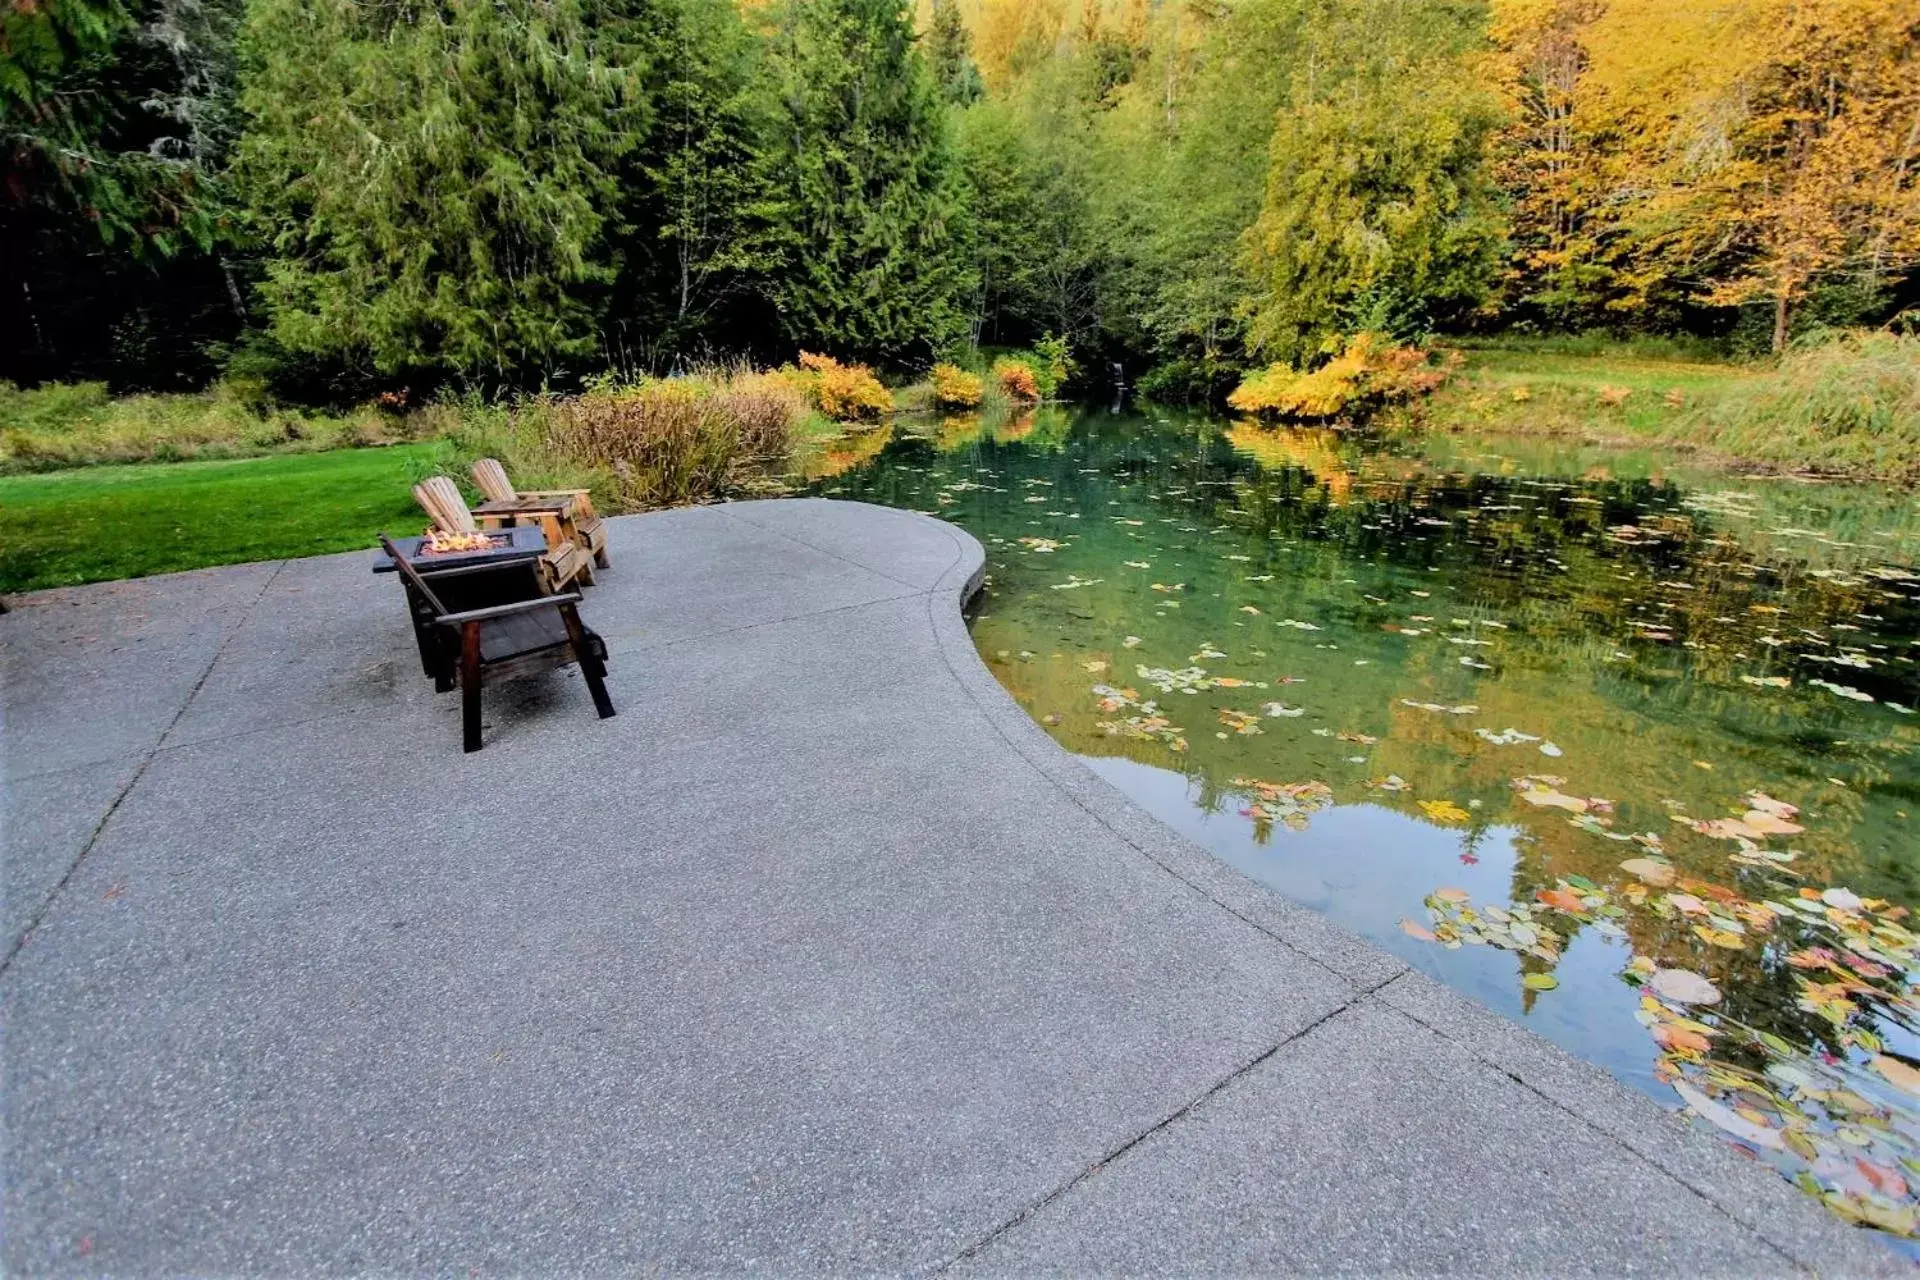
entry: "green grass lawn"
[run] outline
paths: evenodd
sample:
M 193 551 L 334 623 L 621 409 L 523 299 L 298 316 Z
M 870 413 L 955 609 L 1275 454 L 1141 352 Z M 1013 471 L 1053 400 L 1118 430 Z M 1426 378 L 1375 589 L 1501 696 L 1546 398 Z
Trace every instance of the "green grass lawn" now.
M 58 472 L 0 477 L 0 591 L 12 592 L 155 574 L 211 565 L 309 555 L 373 547 L 375 532 L 417 533 L 427 522 L 411 496 L 411 483 L 427 470 L 438 446 L 418 444 L 235 460 L 92 467 Z

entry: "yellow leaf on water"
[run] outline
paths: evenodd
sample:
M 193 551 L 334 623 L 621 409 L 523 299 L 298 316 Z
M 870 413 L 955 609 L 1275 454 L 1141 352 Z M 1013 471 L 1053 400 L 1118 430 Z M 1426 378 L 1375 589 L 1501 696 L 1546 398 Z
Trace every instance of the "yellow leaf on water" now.
M 1911 1094 L 1920 1095 L 1920 1070 L 1902 1060 L 1880 1053 L 1872 1059 L 1872 1065 L 1885 1078 L 1897 1087 Z
M 1419 802 L 1420 809 L 1434 820 L 1443 823 L 1465 823 L 1470 817 L 1468 811 L 1448 800 L 1424 800 Z
M 1526 975 L 1523 979 L 1523 986 L 1529 989 L 1542 991 L 1556 989 L 1559 984 L 1557 978 L 1547 973 L 1533 973 Z

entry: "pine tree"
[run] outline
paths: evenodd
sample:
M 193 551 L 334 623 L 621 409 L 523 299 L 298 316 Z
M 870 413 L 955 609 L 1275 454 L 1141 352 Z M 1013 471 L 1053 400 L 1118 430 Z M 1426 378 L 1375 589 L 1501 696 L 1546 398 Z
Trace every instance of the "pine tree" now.
M 626 259 L 609 341 L 624 351 L 636 331 L 642 341 L 676 353 L 715 340 L 737 347 L 754 345 L 764 324 L 755 312 L 780 257 L 780 225 L 784 212 L 771 153 L 774 100 L 763 85 L 764 47 L 731 0 L 657 0 L 649 9 L 651 55 L 646 94 L 653 106 L 650 131 L 628 162 L 621 207 L 630 230 L 623 244 Z
M 254 0 L 243 37 L 245 130 L 236 154 L 239 184 L 266 257 L 261 288 L 273 338 L 289 352 L 394 373 L 421 369 L 504 377 L 544 372 L 594 349 L 605 288 L 615 275 L 611 218 L 618 201 L 616 168 L 644 127 L 643 57 L 633 21 L 621 6 L 568 0 L 477 0 L 368 6 L 348 0 Z
M 977 101 L 985 94 L 984 82 L 971 54 L 971 40 L 956 0 L 934 0 L 929 35 L 929 57 L 935 80 L 945 101 L 964 107 Z
M 961 320 L 955 304 L 965 274 L 956 254 L 965 228 L 943 108 L 920 54 L 905 0 L 797 0 L 782 11 L 774 49 L 781 143 L 778 165 L 789 214 L 790 256 L 773 289 L 784 330 L 792 342 L 829 347 L 835 354 L 896 360 L 923 356 L 957 337 Z

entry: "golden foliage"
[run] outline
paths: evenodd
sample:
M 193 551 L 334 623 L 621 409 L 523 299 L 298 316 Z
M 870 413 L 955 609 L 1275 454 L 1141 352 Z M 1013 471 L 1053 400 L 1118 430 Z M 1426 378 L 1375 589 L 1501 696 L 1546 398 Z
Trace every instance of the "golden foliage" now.
M 978 376 L 950 363 L 939 363 L 932 368 L 931 375 L 934 403 L 942 408 L 972 408 L 980 405 L 984 392 L 983 380 Z
M 992 371 L 996 384 L 1009 399 L 1017 403 L 1037 403 L 1041 398 L 1038 375 L 1032 366 L 1023 360 L 1011 357 L 1001 357 L 995 360 Z
M 872 421 L 893 411 L 894 405 L 892 394 L 878 379 L 869 366 L 862 364 L 844 364 L 830 356 L 802 351 L 799 357 L 799 368 L 785 370 L 785 375 L 806 394 L 815 408 L 834 421 Z
M 1546 305 L 1632 312 L 1661 299 L 1727 305 L 1765 299 L 1774 303 L 1774 347 L 1785 346 L 1792 308 L 1821 282 L 1850 277 L 1868 283 L 1890 280 L 1920 260 L 1920 0 L 1732 0 L 1709 6 L 1666 0 L 1496 0 L 1493 31 L 1513 121 L 1498 152 L 1499 179 L 1514 195 L 1515 281 L 1523 295 Z
M 1448 378 L 1454 363 L 1430 364 L 1427 353 L 1419 348 L 1393 345 L 1378 334 L 1364 332 L 1353 337 L 1339 354 L 1313 371 L 1301 373 L 1284 364 L 1275 364 L 1248 376 L 1228 397 L 1229 406 L 1242 412 L 1297 418 L 1323 419 L 1333 417 L 1363 401 L 1394 401 L 1432 392 Z

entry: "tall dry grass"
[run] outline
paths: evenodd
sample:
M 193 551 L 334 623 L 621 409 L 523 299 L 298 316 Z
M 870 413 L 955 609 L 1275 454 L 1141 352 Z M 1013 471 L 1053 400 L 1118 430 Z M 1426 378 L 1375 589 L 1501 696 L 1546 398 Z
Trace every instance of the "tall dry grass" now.
M 1790 349 L 1770 372 L 1728 388 L 1720 398 L 1669 429 L 1668 437 L 1736 457 L 1775 465 L 1810 468 L 1920 484 L 1920 334 L 1853 330 L 1816 335 Z
M 597 505 L 612 511 L 635 511 L 720 497 L 754 488 L 786 460 L 810 412 L 805 394 L 783 376 L 742 367 L 600 387 L 579 395 L 538 397 L 507 406 L 466 403 L 447 407 L 448 469 L 463 473 L 474 457 L 498 456 L 522 487 L 583 486 L 593 489 Z

